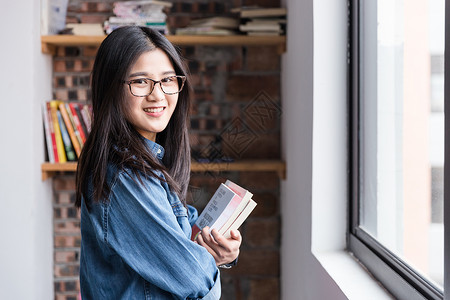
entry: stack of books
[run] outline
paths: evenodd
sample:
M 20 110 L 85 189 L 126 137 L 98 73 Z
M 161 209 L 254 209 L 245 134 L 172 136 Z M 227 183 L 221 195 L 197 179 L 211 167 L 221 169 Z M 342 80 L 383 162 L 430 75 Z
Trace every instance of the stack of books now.
M 193 226 L 192 227 L 192 231 L 191 240 L 195 241 L 201 231 L 204 227 L 208 226 L 210 230 L 215 229 L 226 238 L 230 238 L 230 230 L 237 230 L 253 211 L 257 204 L 252 198 L 253 194 L 240 186 L 229 180 L 227 180 L 224 185 L 222 182 L 204 209 Z
M 244 7 L 243 7 L 231 10 L 232 12 L 236 12 L 240 14 L 241 21 L 241 25 L 239 26 L 239 30 L 244 33 L 248 35 L 281 35 L 285 34 L 286 26 L 286 16 L 287 12 L 286 8 L 277 7 L 277 8 Z
M 212 17 L 210 18 L 205 18 L 193 20 L 190 23 L 187 27 L 181 28 L 176 29 L 175 34 L 180 35 L 234 35 L 238 33 L 238 29 L 240 20 L 236 18 L 224 17 Z
M 134 25 L 149 27 L 157 30 L 163 34 L 169 34 L 169 29 L 166 22 L 167 16 L 164 9 L 172 7 L 172 3 L 164 1 L 146 0 L 141 1 L 135 1 L 113 2 L 113 11 L 115 15 L 109 18 L 104 24 L 104 29 L 107 34 L 118 28 L 123 26 Z
M 50 100 L 43 104 L 43 115 L 46 144 L 48 156 L 48 161 L 52 163 L 63 163 L 69 161 L 76 161 L 80 155 L 82 148 L 91 129 L 92 117 L 92 105 L 83 102 Z

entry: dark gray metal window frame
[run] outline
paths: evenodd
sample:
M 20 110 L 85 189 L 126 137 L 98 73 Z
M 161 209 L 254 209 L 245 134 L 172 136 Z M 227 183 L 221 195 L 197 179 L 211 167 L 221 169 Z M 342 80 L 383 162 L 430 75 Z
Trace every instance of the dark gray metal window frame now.
M 349 0 L 349 44 L 348 76 L 349 88 L 349 128 L 350 128 L 348 149 L 350 149 L 349 168 L 351 173 L 349 183 L 350 199 L 349 211 L 350 219 L 348 238 L 347 244 L 349 249 L 372 274 L 395 298 L 411 300 L 418 299 L 450 299 L 450 277 L 446 275 L 450 269 L 450 260 L 448 256 L 450 244 L 450 229 L 445 229 L 444 238 L 445 252 L 444 265 L 444 293 L 406 264 L 397 256 L 382 245 L 359 227 L 359 199 L 360 195 L 359 186 L 359 153 L 360 132 L 359 128 L 360 74 L 360 37 L 360 0 Z M 450 223 L 450 164 L 444 163 L 444 227 Z M 445 51 L 445 86 L 444 90 L 445 96 L 445 103 L 450 103 L 450 51 Z M 450 49 L 450 0 L 445 0 L 445 49 Z M 445 162 L 450 161 L 450 118 L 445 117 Z M 444 112 L 446 116 L 450 116 L 450 105 L 445 105 Z

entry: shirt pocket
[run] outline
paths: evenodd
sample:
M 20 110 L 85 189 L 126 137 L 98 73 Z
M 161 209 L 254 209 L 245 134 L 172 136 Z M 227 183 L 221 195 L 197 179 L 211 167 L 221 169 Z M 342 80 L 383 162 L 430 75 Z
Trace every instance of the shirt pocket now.
M 186 217 L 188 216 L 186 208 L 184 207 L 180 201 L 178 201 L 176 202 L 171 204 L 174 215 L 178 218 L 181 217 Z

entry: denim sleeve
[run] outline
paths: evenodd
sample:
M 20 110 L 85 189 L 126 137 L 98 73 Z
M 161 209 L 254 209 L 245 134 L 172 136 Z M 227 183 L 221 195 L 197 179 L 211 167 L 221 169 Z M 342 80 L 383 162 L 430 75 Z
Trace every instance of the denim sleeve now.
M 188 218 L 190 226 L 192 227 L 197 220 L 198 218 L 198 212 L 196 208 L 190 205 L 187 205 L 188 209 Z
M 104 220 L 107 224 L 104 234 L 109 245 L 123 260 L 132 269 L 149 282 L 181 299 L 191 298 L 196 299 L 218 299 L 220 295 L 220 275 L 213 258 L 206 249 L 191 241 L 182 230 L 168 200 L 166 191 L 162 186 L 158 179 L 152 178 L 145 180 L 145 187 L 138 183 L 137 178 L 131 178 L 128 174 L 122 173 L 112 187 L 108 207 L 105 211 Z

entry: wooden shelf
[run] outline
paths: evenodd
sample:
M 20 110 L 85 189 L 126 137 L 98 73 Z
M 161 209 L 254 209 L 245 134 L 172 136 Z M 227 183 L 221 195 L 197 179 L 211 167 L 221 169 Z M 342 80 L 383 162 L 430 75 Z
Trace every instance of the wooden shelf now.
M 273 160 L 242 160 L 244 161 L 230 162 L 220 162 L 206 163 L 192 162 L 191 167 L 191 172 L 213 172 L 236 171 L 252 171 L 256 172 L 271 171 L 276 172 L 281 179 L 286 179 L 286 167 L 285 162 Z M 57 163 L 50 163 L 46 162 L 41 165 L 42 179 L 44 181 L 54 176 L 59 173 L 70 172 L 75 172 L 77 167 L 77 162 Z
M 286 51 L 286 36 L 251 36 L 243 35 L 221 36 L 195 36 L 173 35 L 167 35 L 168 40 L 177 45 L 213 45 L 222 46 L 226 45 L 235 46 L 276 46 L 278 49 L 278 53 L 281 54 Z M 48 35 L 44 36 L 41 36 L 42 52 L 48 54 L 55 55 L 57 46 L 99 46 L 106 36 L 87 36 L 65 35 Z

